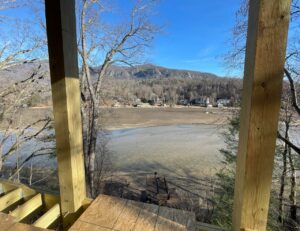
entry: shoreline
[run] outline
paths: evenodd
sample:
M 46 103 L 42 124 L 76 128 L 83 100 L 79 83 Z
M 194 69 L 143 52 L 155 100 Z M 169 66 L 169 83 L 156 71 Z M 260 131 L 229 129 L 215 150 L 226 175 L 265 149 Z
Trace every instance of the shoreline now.
M 184 126 L 188 125 L 193 126 L 199 126 L 203 125 L 208 126 L 222 126 L 227 124 L 225 123 L 206 123 L 200 122 L 202 123 L 179 123 L 173 124 L 175 123 L 169 124 L 134 124 L 126 125 L 115 127 L 105 127 L 106 130 L 111 131 L 123 130 L 130 129 L 139 129 L 156 127 L 160 127 L 175 126 Z
M 143 108 L 125 107 L 113 108 L 111 107 L 101 108 L 102 113 L 101 118 L 104 128 L 109 131 L 119 130 L 124 129 L 145 128 L 158 126 L 185 125 L 215 125 L 219 126 L 226 125 L 231 117 L 239 109 L 235 108 L 215 108 L 193 107 L 185 107 L 179 106 L 177 107 L 151 107 Z M 9 128 L 9 132 L 18 131 L 18 127 L 22 128 L 22 127 L 35 122 L 36 120 L 44 118 L 47 116 L 53 118 L 52 109 L 51 107 L 35 107 L 33 108 L 26 108 L 22 109 L 15 119 L 15 121 L 22 121 L 22 125 L 13 123 Z M 4 121 L 0 126 L 0 133 L 5 133 L 7 124 Z M 300 121 L 295 121 L 292 125 L 296 127 L 300 125 Z

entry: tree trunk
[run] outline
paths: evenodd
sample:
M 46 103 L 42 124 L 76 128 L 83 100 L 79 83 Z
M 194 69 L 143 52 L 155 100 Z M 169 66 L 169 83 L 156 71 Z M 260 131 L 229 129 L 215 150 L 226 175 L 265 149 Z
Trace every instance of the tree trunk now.
M 283 214 L 283 201 L 285 189 L 285 180 L 287 173 L 287 155 L 289 147 L 286 142 L 285 144 L 284 142 L 284 150 L 282 154 L 283 167 L 280 181 L 280 185 L 279 200 L 279 212 L 278 221 L 282 224 L 284 223 Z M 285 126 L 285 139 L 289 139 L 289 133 L 290 119 L 288 119 L 284 122 Z
M 279 201 L 279 212 L 278 221 L 282 224 L 284 223 L 283 214 L 283 200 L 285 188 L 285 181 L 287 170 L 287 157 L 288 147 L 286 143 L 284 146 L 284 150 L 282 154 L 283 167 L 281 176 L 280 180 L 280 184 Z M 285 134 L 287 135 L 287 129 Z
M 87 193 L 90 197 L 94 198 L 95 188 L 94 183 L 95 161 L 96 152 L 97 134 L 98 107 L 97 98 L 94 89 L 90 74 L 90 71 L 88 63 L 88 56 L 86 46 L 86 42 L 85 19 L 85 11 L 89 2 L 85 1 L 83 6 L 81 14 L 81 41 L 82 51 L 83 71 L 86 82 L 86 87 L 90 98 L 86 101 L 87 107 L 83 110 L 88 110 L 88 115 L 84 118 L 87 118 L 86 123 L 86 133 L 84 139 L 85 139 L 84 146 L 85 164 L 87 179 L 87 188 L 88 192 Z
M 296 196 L 296 173 L 292 156 L 291 152 L 291 148 L 289 146 L 288 152 L 288 156 L 291 172 L 290 183 L 291 183 L 289 199 L 290 199 L 291 206 L 290 209 L 290 218 L 293 222 L 295 225 L 297 222 L 297 213 Z
M 92 128 L 91 133 L 89 152 L 89 174 L 90 192 L 92 197 L 94 197 L 95 189 L 94 179 L 95 167 L 96 148 L 97 138 L 97 130 L 95 122 Z

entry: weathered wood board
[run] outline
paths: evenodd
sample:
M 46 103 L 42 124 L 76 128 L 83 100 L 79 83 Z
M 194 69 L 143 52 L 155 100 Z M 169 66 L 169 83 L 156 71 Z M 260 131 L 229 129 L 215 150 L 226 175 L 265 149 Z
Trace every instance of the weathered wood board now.
M 30 225 L 21 223 L 17 223 L 16 219 L 13 217 L 7 214 L 1 213 L 0 211 L 0 230 L 3 231 L 48 231 L 46 230 L 50 231 L 50 230 L 42 228 L 35 227 Z
M 101 195 L 93 201 L 93 202 L 69 230 L 72 231 L 87 231 L 91 230 L 102 231 L 108 231 L 112 230 L 117 231 L 185 231 L 195 231 L 195 214 L 191 212 L 155 205 L 118 198 L 104 195 Z

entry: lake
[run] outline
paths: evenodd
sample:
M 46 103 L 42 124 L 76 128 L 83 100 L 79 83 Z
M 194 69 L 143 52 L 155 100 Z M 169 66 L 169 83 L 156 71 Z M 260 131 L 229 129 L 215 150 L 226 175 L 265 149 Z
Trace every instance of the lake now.
M 115 171 L 122 173 L 132 174 L 145 173 L 152 173 L 156 171 L 163 174 L 182 176 L 183 177 L 192 176 L 196 177 L 214 174 L 220 162 L 220 156 L 218 150 L 223 147 L 224 143 L 221 135 L 222 127 L 215 125 L 174 125 L 170 126 L 161 126 L 141 128 L 129 129 L 113 130 L 109 136 L 110 137 L 109 148 L 112 152 L 112 160 Z
M 173 125 L 169 126 L 160 126 L 140 128 L 136 128 L 112 130 L 107 135 L 109 139 L 108 147 L 111 152 L 111 160 L 113 169 L 116 174 L 125 175 L 130 175 L 154 173 L 156 171 L 162 174 L 170 175 L 180 177 L 193 177 L 206 176 L 214 174 L 220 162 L 219 150 L 224 144 L 221 134 L 223 128 L 217 125 Z M 35 165 L 43 166 L 52 168 L 56 168 L 56 158 L 50 159 L 46 157 L 39 157 L 34 160 Z M 19 148 L 18 154 L 24 156 L 32 150 L 40 146 L 32 141 Z M 14 164 L 16 160 L 16 156 L 12 156 L 8 160 L 7 164 Z M 11 137 L 12 142 L 15 139 Z

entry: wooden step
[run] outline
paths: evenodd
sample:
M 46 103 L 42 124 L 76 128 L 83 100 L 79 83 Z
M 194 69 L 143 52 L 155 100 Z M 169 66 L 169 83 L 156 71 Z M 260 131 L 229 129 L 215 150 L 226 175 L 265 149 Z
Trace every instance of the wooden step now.
M 50 209 L 42 216 L 36 221 L 34 222 L 33 226 L 39 227 L 42 228 L 47 228 L 52 224 L 59 219 L 61 213 L 60 212 L 60 208 L 59 204 L 56 204 Z
M 21 188 L 17 188 L 17 189 L 11 191 L 4 195 L 5 196 L 0 197 L 0 211 L 2 211 L 9 207 L 10 206 L 21 200 L 23 197 L 22 189 Z
M 21 205 L 10 213 L 11 216 L 15 217 L 16 221 L 18 222 L 22 220 L 29 215 L 39 208 L 43 205 L 42 198 L 41 194 L 37 194 L 32 198 Z
M 50 194 L 46 192 L 37 192 L 36 190 L 32 189 L 25 185 L 19 183 L 11 182 L 0 178 L 0 230 L 2 230 L 4 225 L 5 229 L 3 230 L 7 230 L 9 225 L 9 230 L 15 230 L 13 231 L 22 230 L 35 231 L 40 230 L 44 230 L 52 228 L 56 228 L 56 226 L 60 220 L 59 219 L 61 214 L 60 212 L 59 197 L 56 195 Z M 91 203 L 91 201 L 87 201 L 85 206 L 82 210 L 78 216 L 86 209 L 87 205 Z M 10 220 L 7 218 L 11 218 L 12 222 L 5 222 Z M 74 222 L 72 219 L 72 225 Z M 31 224 L 33 225 L 26 225 Z
M 19 188 L 19 187 L 12 185 L 8 185 L 1 183 L 0 184 L 0 194 L 6 194 L 11 191 L 15 189 Z

